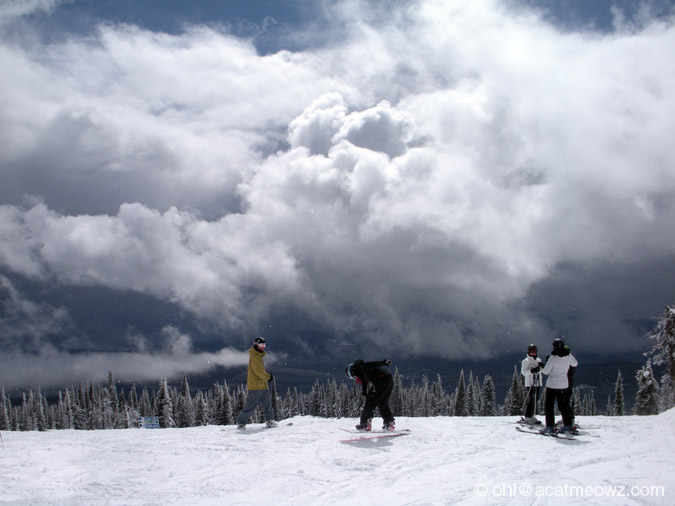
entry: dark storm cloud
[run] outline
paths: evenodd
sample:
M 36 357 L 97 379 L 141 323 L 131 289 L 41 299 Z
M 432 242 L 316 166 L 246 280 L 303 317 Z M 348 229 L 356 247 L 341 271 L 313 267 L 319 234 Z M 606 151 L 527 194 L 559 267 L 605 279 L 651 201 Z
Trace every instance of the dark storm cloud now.
M 387 3 L 338 2 L 325 4 L 343 35 L 303 51 L 259 55 L 252 43 L 218 29 L 193 26 L 173 36 L 128 25 L 102 25 L 93 37 L 56 43 L 44 48 L 11 40 L 0 49 L 0 63 L 15 70 L 0 77 L 0 167 L 3 179 L 0 210 L 0 263 L 5 270 L 47 286 L 98 286 L 172 303 L 204 325 L 218 329 L 222 344 L 237 344 L 283 308 L 290 308 L 330 334 L 422 354 L 430 351 L 449 358 L 491 357 L 501 348 L 564 332 L 586 336 L 585 349 L 604 348 L 611 334 L 635 350 L 636 312 L 626 320 L 625 309 L 638 296 L 643 310 L 659 312 L 671 290 L 650 276 L 620 277 L 621 272 L 673 271 L 675 244 L 668 230 L 675 219 L 675 184 L 669 136 L 675 127 L 675 64 L 670 54 L 675 41 L 674 25 L 658 21 L 609 36 L 559 31 L 526 10 L 514 15 L 501 3 L 486 0 L 468 3 L 423 1 L 395 7 Z M 181 372 L 176 359 L 206 363 L 192 347 L 192 337 L 174 325 L 164 325 L 160 337 L 181 346 L 136 351 L 154 364 L 166 357 L 166 371 Z M 43 318 L 65 329 L 74 324 L 66 305 L 47 304 L 36 294 L 18 294 L 7 276 L 3 292 L 7 313 L 25 299 L 25 314 L 44 304 Z M 68 361 L 64 345 L 43 332 L 27 332 L 40 359 L 46 350 Z M 129 357 L 91 351 L 90 364 L 111 369 Z M 8 340 L 13 362 L 23 364 L 21 351 Z M 603 287 L 611 287 L 613 306 L 602 303 Z M 20 334 L 19 320 L 5 317 L 4 324 Z M 562 307 L 583 307 L 573 314 L 557 311 Z

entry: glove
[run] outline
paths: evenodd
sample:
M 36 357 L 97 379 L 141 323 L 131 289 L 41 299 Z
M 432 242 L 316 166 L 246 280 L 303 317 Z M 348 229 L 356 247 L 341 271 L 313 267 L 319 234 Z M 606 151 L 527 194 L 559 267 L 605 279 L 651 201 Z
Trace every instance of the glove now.
M 531 373 L 538 373 L 540 370 L 540 366 L 538 366 L 534 368 L 531 368 Z
M 384 365 L 388 366 L 392 364 L 391 360 L 387 359 L 384 360 Z
M 269 374 L 268 372 L 269 376 L 268 382 L 272 382 L 274 380 L 274 376 L 270 373 Z

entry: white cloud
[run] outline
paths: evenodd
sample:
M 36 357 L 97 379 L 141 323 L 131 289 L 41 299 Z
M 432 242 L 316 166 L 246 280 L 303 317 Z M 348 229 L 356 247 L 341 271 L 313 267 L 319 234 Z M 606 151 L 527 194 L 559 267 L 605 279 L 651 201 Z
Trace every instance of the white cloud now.
M 675 62 L 671 56 L 675 35 L 673 23 L 655 22 L 640 30 L 608 36 L 558 32 L 530 13 L 511 14 L 501 3 L 487 0 L 474 2 L 420 1 L 379 18 L 377 9 L 358 2 L 332 4 L 332 12 L 350 22 L 346 37 L 319 49 L 259 56 L 248 42 L 199 26 L 180 35 L 157 34 L 131 27 L 104 26 L 93 41 L 72 40 L 38 53 L 12 45 L 0 49 L 0 64 L 16 70 L 0 77 L 0 127 L 3 132 L 0 165 L 8 183 L 0 195 L 7 202 L 18 192 L 41 196 L 43 203 L 23 209 L 14 203 L 0 207 L 0 263 L 10 270 L 37 279 L 50 275 L 63 283 L 98 284 L 173 301 L 200 318 L 239 330 L 267 316 L 271 308 L 288 305 L 301 309 L 332 330 L 419 351 L 433 338 L 441 354 L 489 356 L 492 344 L 510 328 L 515 338 L 552 331 L 518 302 L 557 265 L 566 263 L 645 262 L 645 256 L 672 257 L 675 246 L 666 231 L 675 218 L 673 169 L 669 135 L 675 128 Z
M 107 380 L 108 372 L 112 372 L 117 380 L 128 382 L 155 382 L 162 378 L 177 380 L 185 373 L 195 375 L 204 374 L 219 366 L 226 367 L 246 367 L 248 360 L 248 353 L 230 348 L 224 348 L 216 352 L 207 352 L 195 353 L 190 350 L 174 349 L 167 352 L 147 352 L 139 351 L 72 353 L 62 351 L 50 345 L 43 345 L 37 353 L 26 353 L 18 351 L 4 352 L 0 362 L 3 371 L 2 383 L 5 388 L 28 385 L 40 385 L 45 388 L 54 385 L 75 385 L 82 381 L 103 382 Z M 273 356 L 268 359 L 269 364 L 274 362 Z

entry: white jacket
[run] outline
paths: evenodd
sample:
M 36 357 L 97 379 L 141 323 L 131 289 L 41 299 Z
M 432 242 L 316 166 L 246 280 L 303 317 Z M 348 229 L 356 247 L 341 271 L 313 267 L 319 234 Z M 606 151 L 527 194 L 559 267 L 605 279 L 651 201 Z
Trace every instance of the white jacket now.
M 575 367 L 579 364 L 572 354 L 565 356 L 551 355 L 546 364 L 542 372 L 548 376 L 546 387 L 554 389 L 567 389 L 569 385 L 567 373 L 570 367 Z
M 528 355 L 521 363 L 521 373 L 524 377 L 524 383 L 525 387 L 538 386 L 542 386 L 543 382 L 541 371 L 536 374 L 532 374 L 531 369 L 537 367 L 537 365 L 543 368 L 543 361 L 539 358 L 534 358 Z

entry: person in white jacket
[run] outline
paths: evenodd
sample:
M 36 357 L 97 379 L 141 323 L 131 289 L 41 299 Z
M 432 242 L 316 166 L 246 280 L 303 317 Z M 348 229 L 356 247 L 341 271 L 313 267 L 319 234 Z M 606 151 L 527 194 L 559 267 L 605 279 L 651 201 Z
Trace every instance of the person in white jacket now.
M 555 422 L 554 404 L 557 400 L 558 406 L 563 418 L 563 427 L 560 432 L 571 432 L 574 430 L 572 413 L 569 404 L 569 397 L 565 394 L 569 385 L 568 376 L 568 371 L 570 367 L 578 367 L 578 362 L 566 347 L 562 339 L 556 339 L 553 343 L 553 349 L 551 355 L 542 371 L 547 377 L 545 406 L 546 426 L 542 433 L 549 434 L 554 432 Z
M 524 416 L 520 421 L 531 425 L 541 423 L 535 416 L 537 402 L 540 396 L 540 391 L 543 383 L 542 380 L 541 370 L 544 365 L 543 361 L 537 357 L 538 351 L 536 345 L 530 344 L 527 349 L 527 356 L 521 361 L 521 374 L 524 378 L 524 385 L 527 390 L 527 396 L 525 402 Z

